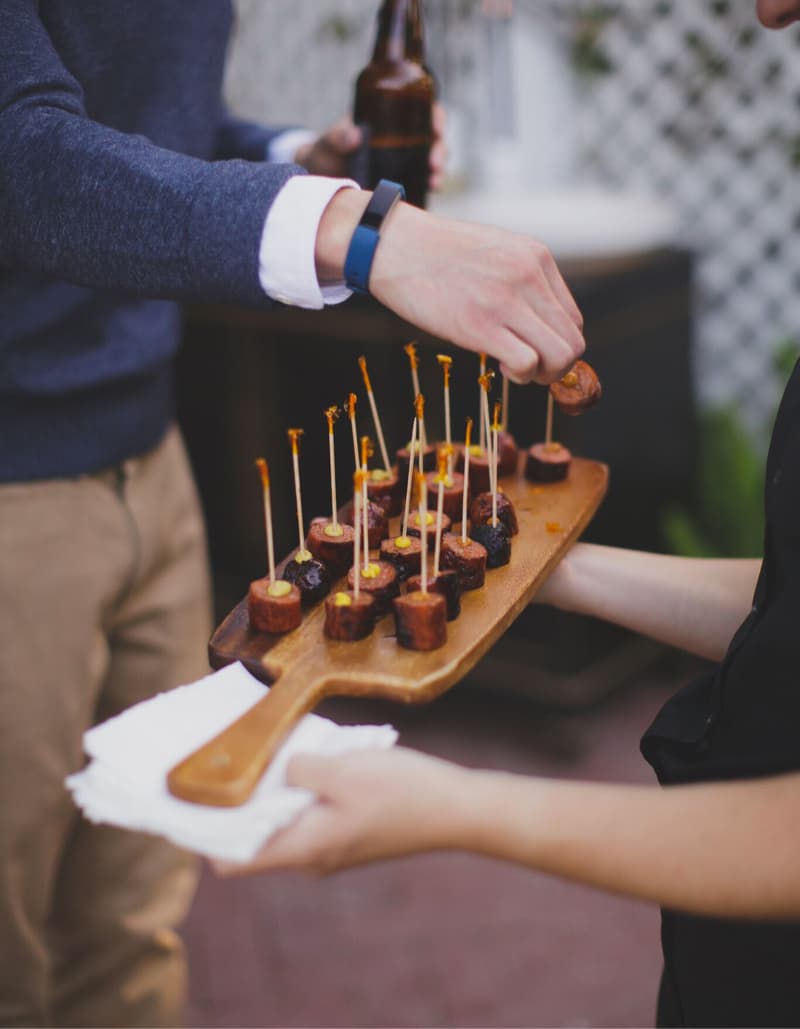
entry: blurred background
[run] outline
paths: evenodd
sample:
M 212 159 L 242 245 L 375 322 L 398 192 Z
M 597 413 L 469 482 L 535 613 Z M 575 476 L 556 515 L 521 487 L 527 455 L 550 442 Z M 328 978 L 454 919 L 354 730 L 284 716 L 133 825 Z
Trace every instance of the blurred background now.
M 770 33 L 757 26 L 753 0 L 427 0 L 426 53 L 448 115 L 449 166 L 446 187 L 429 201 L 433 210 L 533 233 L 551 247 L 585 315 L 589 359 L 604 381 L 603 405 L 555 432 L 575 452 L 609 463 L 612 489 L 586 537 L 604 543 L 693 554 L 753 555 L 760 551 L 762 465 L 775 408 L 800 346 L 800 30 Z M 657 913 L 647 908 L 464 856 L 435 856 L 310 884 L 287 877 L 231 885 L 205 880 L 185 933 L 194 968 L 192 1025 L 650 1025 L 659 970 Z M 417 334 L 369 300 L 322 312 L 279 310 L 262 314 L 203 307 L 189 311 L 180 371 L 181 414 L 206 507 L 220 619 L 245 594 L 248 581 L 263 574 L 263 521 L 253 459 L 263 452 L 290 495 L 288 425 L 304 425 L 303 473 L 306 516 L 325 512 L 328 494 L 324 408 L 360 388 L 356 356 L 366 353 L 390 449 L 404 443 L 413 411 L 404 344 Z M 462 761 L 532 773 L 649 782 L 651 776 L 638 755 L 638 738 L 659 706 L 698 666 L 685 658 L 588 619 L 529 609 L 468 679 L 442 700 L 420 711 L 330 702 L 324 713 L 345 720 L 380 718 L 399 725 L 403 742 Z M 354 79 L 372 51 L 378 0 L 239 0 L 226 84 L 227 102 L 237 114 L 269 123 L 323 129 L 351 109 Z M 544 435 L 544 389 L 512 387 L 508 424 L 522 446 Z M 472 411 L 476 359 L 453 351 L 454 424 Z M 422 391 L 439 391 L 434 353 L 446 345 L 421 337 Z M 294 547 L 293 509 L 275 510 L 278 553 Z M 431 432 L 441 431 L 441 415 L 430 405 Z

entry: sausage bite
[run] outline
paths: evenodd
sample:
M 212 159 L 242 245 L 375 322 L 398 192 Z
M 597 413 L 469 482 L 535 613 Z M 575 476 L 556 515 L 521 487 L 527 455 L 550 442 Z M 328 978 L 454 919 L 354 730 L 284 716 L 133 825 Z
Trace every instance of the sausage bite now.
M 528 449 L 525 470 L 526 480 L 535 483 L 551 483 L 566 480 L 572 457 L 570 450 L 559 443 L 553 442 L 548 444 L 539 442 Z
M 456 570 L 459 574 L 462 590 L 467 591 L 479 588 L 484 585 L 487 562 L 487 552 L 485 547 L 480 543 L 468 537 L 465 542 L 458 534 L 447 534 L 442 538 L 440 563 L 443 568 Z
M 558 381 L 551 384 L 549 389 L 554 401 L 562 413 L 569 415 L 579 415 L 599 402 L 602 394 L 602 388 L 599 380 L 594 370 L 587 362 L 578 360 L 569 372 Z
M 284 633 L 296 628 L 300 625 L 302 619 L 301 602 L 301 595 L 298 588 L 285 580 L 277 580 L 273 583 L 269 578 L 261 578 L 250 583 L 248 594 L 248 615 L 251 628 L 261 632 L 276 633 Z
M 325 599 L 325 612 L 324 635 L 333 640 L 351 642 L 365 638 L 373 631 L 375 620 L 375 598 L 369 592 L 361 591 L 357 599 L 353 591 L 336 591 Z
M 445 599 L 441 594 L 418 591 L 396 598 L 393 603 L 395 617 L 397 641 L 400 646 L 417 651 L 431 651 L 443 646 L 447 638 L 446 620 L 447 606 Z

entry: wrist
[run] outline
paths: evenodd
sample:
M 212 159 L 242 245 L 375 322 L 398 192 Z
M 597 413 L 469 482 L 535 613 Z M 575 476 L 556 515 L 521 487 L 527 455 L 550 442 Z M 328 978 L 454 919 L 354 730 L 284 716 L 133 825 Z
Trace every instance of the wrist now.
M 351 188 L 341 190 L 335 194 L 325 209 L 319 224 L 315 247 L 315 260 L 318 280 L 322 283 L 340 281 L 344 280 L 344 265 L 352 236 L 372 196 L 371 192 Z

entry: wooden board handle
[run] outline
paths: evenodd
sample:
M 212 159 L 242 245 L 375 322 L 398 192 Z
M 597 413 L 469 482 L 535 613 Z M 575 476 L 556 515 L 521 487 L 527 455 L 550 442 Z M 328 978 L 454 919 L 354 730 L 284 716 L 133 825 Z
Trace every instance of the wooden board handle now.
M 167 775 L 168 788 L 175 797 L 195 803 L 221 807 L 238 806 L 246 801 L 285 738 L 301 717 L 313 708 L 326 693 L 325 680 L 310 678 L 307 671 L 297 670 L 280 676 L 266 695 L 229 726 L 174 767 Z

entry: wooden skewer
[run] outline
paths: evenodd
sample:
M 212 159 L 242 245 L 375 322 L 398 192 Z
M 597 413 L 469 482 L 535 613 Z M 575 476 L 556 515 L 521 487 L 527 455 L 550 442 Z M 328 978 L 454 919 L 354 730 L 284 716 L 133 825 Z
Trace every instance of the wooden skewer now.
M 482 397 L 482 388 L 479 392 L 479 444 L 482 453 L 486 446 L 486 431 L 483 418 Z M 487 361 L 486 353 L 480 353 L 480 363 L 479 382 L 486 373 Z
M 548 395 L 546 421 L 545 446 L 548 450 L 552 445 L 552 433 L 553 415 L 554 403 L 552 394 L 548 388 Z
M 362 497 L 363 540 L 364 552 L 364 574 L 370 566 L 369 553 L 368 522 L 368 492 L 367 488 L 368 472 L 368 461 L 373 452 L 371 441 L 368 436 L 361 436 L 361 447 Z
M 414 462 L 412 456 L 409 461 L 405 502 L 404 513 L 401 532 L 402 538 L 407 538 L 408 524 L 410 513 L 411 492 L 414 474 Z M 418 421 L 416 416 L 412 423 L 411 450 L 412 455 L 417 436 L 417 427 Z
M 507 430 L 509 421 L 509 380 L 507 376 L 503 374 L 502 381 L 502 430 Z
M 453 448 L 446 446 L 440 449 L 438 473 L 435 479 L 438 486 L 437 502 L 436 531 L 434 550 L 433 577 L 437 577 L 439 573 L 441 534 L 443 515 L 444 486 L 448 476 L 448 465 L 450 457 L 449 451 Z
M 263 458 L 257 458 L 256 463 L 259 470 L 262 484 L 265 521 L 265 531 L 266 537 L 268 569 L 270 584 L 270 589 L 275 580 L 275 568 L 273 534 L 271 507 L 270 482 L 267 461 Z
M 355 411 L 357 400 L 356 394 L 351 392 L 349 395 L 347 403 L 348 415 L 351 426 L 354 451 L 354 470 L 357 471 L 360 467 L 359 447 L 356 423 Z
M 423 449 L 421 442 L 425 432 L 424 421 L 424 397 L 420 392 L 415 399 L 415 406 L 419 429 L 420 446 L 418 450 L 418 469 L 419 473 L 423 473 L 424 469 L 424 458 Z M 409 459 L 411 464 L 413 465 L 414 456 L 412 451 Z
M 420 527 L 421 551 L 420 592 L 427 595 L 428 576 L 427 571 L 427 503 L 425 478 L 423 472 L 418 472 L 416 478 L 418 493 L 418 515 Z
M 312 558 L 311 554 L 305 547 L 304 524 L 302 506 L 299 465 L 299 438 L 303 435 L 304 429 L 290 428 L 288 432 L 292 453 L 296 508 L 299 538 L 299 548 L 294 560 L 304 562 Z
M 452 363 L 452 358 L 446 355 L 441 354 L 437 354 L 437 359 L 443 371 L 444 387 L 445 434 L 446 445 L 449 449 L 450 456 L 448 460 L 447 474 L 452 476 L 452 455 L 453 451 L 451 433 L 450 396 L 450 378 Z
M 421 393 L 418 370 L 419 362 L 416 347 L 416 341 L 412 341 L 407 344 L 404 349 L 409 358 L 412 378 L 413 395 L 414 399 Z M 426 439 L 423 425 L 420 434 L 420 445 L 424 451 L 426 444 Z
M 357 359 L 361 370 L 371 409 L 384 467 L 388 475 L 391 475 L 391 466 L 380 420 L 367 368 L 366 358 L 362 356 Z
M 327 534 L 333 537 L 343 535 L 343 531 L 338 522 L 338 509 L 336 485 L 335 453 L 334 440 L 334 424 L 340 413 L 339 408 L 334 405 L 325 410 L 328 428 L 330 478 L 332 513 L 331 525 L 326 528 Z M 327 532 L 328 528 L 332 531 Z
M 500 416 L 501 406 L 500 402 L 496 402 L 494 408 L 494 416 L 491 428 L 492 432 L 492 455 L 491 464 L 494 469 L 492 484 L 492 525 L 497 526 L 497 473 L 499 454 L 499 448 Z
M 364 472 L 360 468 L 355 471 L 353 479 L 354 487 L 353 503 L 354 519 L 354 595 L 357 602 L 359 598 L 360 581 L 361 507 L 361 496 L 364 477 Z
M 490 489 L 492 492 L 496 492 L 496 466 L 493 460 L 494 455 L 491 437 L 491 427 L 489 411 L 488 395 L 494 375 L 494 372 L 490 370 L 479 378 L 482 390 L 483 424 L 485 432 L 485 436 L 489 442 L 488 456 L 489 458 L 489 467 Z
M 464 486 L 462 500 L 462 532 L 461 539 L 464 546 L 467 544 L 467 507 L 469 476 L 469 468 L 472 422 L 472 419 L 468 417 L 466 420 L 466 425 L 464 455 L 464 475 L 463 482 Z

